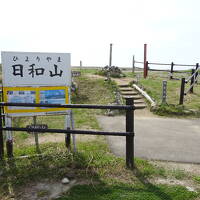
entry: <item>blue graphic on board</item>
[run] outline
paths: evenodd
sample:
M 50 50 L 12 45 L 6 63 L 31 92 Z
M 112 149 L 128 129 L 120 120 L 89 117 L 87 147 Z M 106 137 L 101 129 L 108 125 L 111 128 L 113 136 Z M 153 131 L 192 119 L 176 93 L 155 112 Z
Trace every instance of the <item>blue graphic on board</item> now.
M 17 90 L 19 91 L 7 91 L 7 94 L 8 102 L 13 103 L 36 103 L 36 96 L 35 91 Z M 20 110 L 27 109 L 35 109 L 35 107 L 20 107 L 10 106 L 9 109 L 11 110 L 22 109 Z
M 40 103 L 43 104 L 65 104 L 66 102 L 66 96 L 65 91 L 64 89 L 61 89 L 57 90 L 41 90 L 40 93 Z

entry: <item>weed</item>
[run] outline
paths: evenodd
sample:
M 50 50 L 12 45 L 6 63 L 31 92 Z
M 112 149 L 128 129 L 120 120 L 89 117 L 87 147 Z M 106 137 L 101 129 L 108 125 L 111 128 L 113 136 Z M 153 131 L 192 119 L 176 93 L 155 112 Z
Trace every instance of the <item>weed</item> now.
M 171 176 L 177 179 L 179 179 L 179 180 L 184 178 L 187 177 L 187 176 L 184 170 L 176 169 L 171 171 L 169 172 L 171 172 Z
M 196 183 L 200 184 L 200 176 L 194 176 L 193 179 Z
M 49 194 L 49 191 L 47 190 L 40 190 L 37 194 L 38 197 L 43 197 Z
M 161 167 L 156 167 L 152 165 L 149 161 L 145 160 L 143 160 L 138 158 L 135 160 L 136 166 L 136 167 L 140 169 L 140 173 L 139 175 L 143 177 L 147 177 L 158 176 L 166 177 L 167 176 L 166 171 L 167 170 L 165 170 Z

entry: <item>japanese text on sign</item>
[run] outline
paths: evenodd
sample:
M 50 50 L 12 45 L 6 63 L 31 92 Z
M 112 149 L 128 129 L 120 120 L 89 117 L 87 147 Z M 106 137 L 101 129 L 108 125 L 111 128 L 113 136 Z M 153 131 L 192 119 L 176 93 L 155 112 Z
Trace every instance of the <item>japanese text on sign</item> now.
M 5 86 L 56 86 L 60 86 L 64 85 L 69 86 L 71 82 L 70 56 L 70 54 L 64 53 L 33 53 L 11 52 L 2 52 L 3 77 L 4 75 L 3 84 Z

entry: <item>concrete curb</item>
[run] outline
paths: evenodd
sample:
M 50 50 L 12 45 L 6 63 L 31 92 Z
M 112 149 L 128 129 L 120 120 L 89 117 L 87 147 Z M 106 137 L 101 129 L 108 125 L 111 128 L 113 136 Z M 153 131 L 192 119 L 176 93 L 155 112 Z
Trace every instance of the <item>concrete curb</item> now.
M 151 107 L 155 107 L 156 105 L 155 101 L 153 101 L 153 99 L 143 90 L 138 86 L 135 84 L 131 85 L 143 96 L 148 100 L 151 106 Z

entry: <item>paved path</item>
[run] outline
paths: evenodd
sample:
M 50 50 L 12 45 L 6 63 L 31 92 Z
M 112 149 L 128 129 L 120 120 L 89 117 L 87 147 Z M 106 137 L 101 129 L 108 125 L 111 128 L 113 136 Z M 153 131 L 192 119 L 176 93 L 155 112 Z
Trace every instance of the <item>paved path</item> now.
M 149 117 L 135 117 L 135 155 L 136 157 L 152 159 L 164 160 L 182 162 L 200 163 L 200 119 L 191 120 L 189 119 L 160 118 L 159 118 L 153 116 Z M 108 117 L 104 116 L 99 116 L 98 119 L 101 127 L 106 131 L 125 131 L 125 116 Z M 125 137 L 115 136 L 108 136 L 107 139 L 110 146 L 112 152 L 118 156 L 125 157 Z

